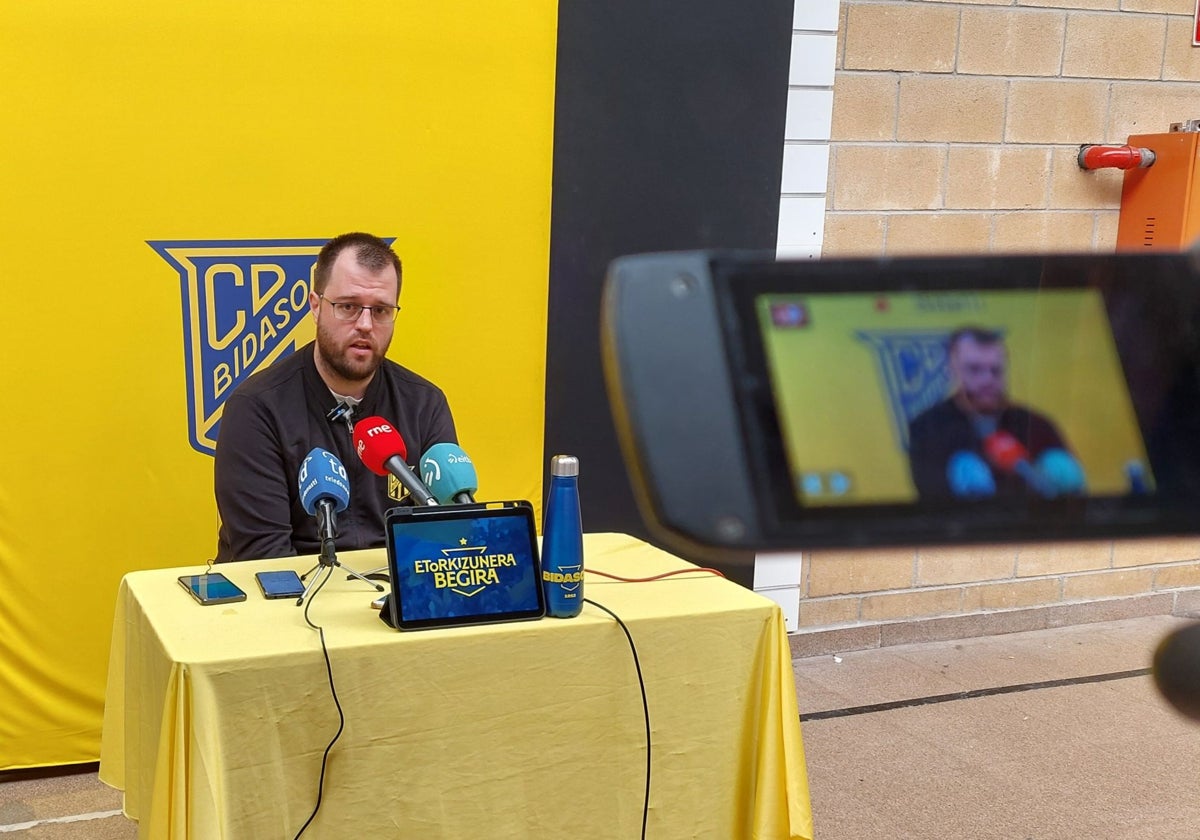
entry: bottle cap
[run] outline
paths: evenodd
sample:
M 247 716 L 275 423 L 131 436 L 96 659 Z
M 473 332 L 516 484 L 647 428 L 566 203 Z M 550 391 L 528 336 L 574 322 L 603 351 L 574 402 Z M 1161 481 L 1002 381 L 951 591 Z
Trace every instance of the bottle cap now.
M 551 475 L 559 477 L 574 477 L 578 476 L 579 470 L 579 462 L 577 457 L 568 455 L 556 455 L 552 457 L 551 466 Z

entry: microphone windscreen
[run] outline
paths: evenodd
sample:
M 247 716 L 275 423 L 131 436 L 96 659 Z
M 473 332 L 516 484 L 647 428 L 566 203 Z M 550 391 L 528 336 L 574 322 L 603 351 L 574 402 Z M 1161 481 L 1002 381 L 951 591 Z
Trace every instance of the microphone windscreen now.
M 982 498 L 994 496 L 996 492 L 996 485 L 990 469 L 979 455 L 971 451 L 961 450 L 953 454 L 947 463 L 946 471 L 948 484 L 954 496 L 961 498 Z
M 1200 721 L 1200 623 L 1189 625 L 1166 636 L 1154 652 L 1152 673 L 1157 687 L 1165 699 L 1178 711 L 1193 720 Z
M 1141 461 L 1135 459 L 1127 462 L 1124 467 L 1125 474 L 1129 483 L 1129 492 L 1134 495 L 1144 495 L 1149 492 L 1149 488 L 1145 468 Z
M 455 443 L 438 443 L 428 449 L 421 459 L 420 464 L 422 480 L 440 504 L 453 504 L 454 497 L 463 492 L 474 494 L 479 489 L 476 471 L 467 453 Z
M 365 465 L 374 473 L 381 476 L 387 474 L 386 462 L 393 456 L 399 457 L 403 462 L 407 456 L 407 447 L 401 435 L 384 419 L 378 416 L 371 416 L 361 420 L 354 426 L 352 438 L 357 454 Z
M 1000 469 L 1007 472 L 1013 472 L 1020 461 L 1028 461 L 1029 453 L 1025 446 L 1010 433 L 1005 431 L 997 431 L 987 436 L 982 443 L 986 456 L 991 463 Z
M 1053 448 L 1042 452 L 1037 461 L 1037 469 L 1049 482 L 1056 493 L 1063 494 L 1076 494 L 1085 492 L 1086 479 L 1081 465 L 1070 453 L 1060 448 Z
M 300 500 L 305 512 L 314 516 L 318 503 L 323 499 L 330 499 L 333 503 L 335 512 L 340 512 L 348 506 L 350 496 L 347 476 L 344 466 L 336 456 L 323 448 L 317 447 L 310 451 L 300 466 L 298 481 Z

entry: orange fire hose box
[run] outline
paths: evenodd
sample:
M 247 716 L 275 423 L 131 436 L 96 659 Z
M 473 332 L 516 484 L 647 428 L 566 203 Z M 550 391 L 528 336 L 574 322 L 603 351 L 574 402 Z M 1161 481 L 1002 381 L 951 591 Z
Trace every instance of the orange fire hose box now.
M 1197 154 L 1200 147 L 1200 120 L 1173 124 L 1169 133 L 1134 135 L 1128 138 L 1128 145 L 1153 151 L 1153 163 L 1148 166 L 1125 169 L 1117 235 L 1117 250 L 1178 250 L 1190 245 L 1200 237 L 1200 192 L 1197 188 L 1200 169 L 1197 165 Z

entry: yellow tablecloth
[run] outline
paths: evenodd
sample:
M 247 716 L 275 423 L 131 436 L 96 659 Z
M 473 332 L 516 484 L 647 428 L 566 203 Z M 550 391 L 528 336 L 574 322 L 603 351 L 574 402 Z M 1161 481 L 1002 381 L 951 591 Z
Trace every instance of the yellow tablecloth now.
M 375 594 L 364 584 L 337 573 L 312 601 L 309 617 L 324 629 L 346 728 L 329 756 L 321 808 L 305 838 L 637 838 L 642 820 L 646 755 L 643 709 L 629 643 L 615 620 L 589 603 L 578 618 L 404 633 L 386 627 L 369 605 Z M 315 805 L 323 750 L 339 725 L 318 638 L 292 600 L 264 600 L 252 574 L 263 569 L 309 569 L 311 557 L 224 564 L 220 570 L 249 594 L 245 603 L 199 607 L 175 580 L 196 567 L 132 572 L 121 583 L 113 628 L 99 777 L 125 793 L 125 809 L 144 838 L 291 838 Z M 585 595 L 619 615 L 633 635 L 646 684 L 652 735 L 652 766 L 648 838 L 812 838 L 811 813 L 792 668 L 781 611 L 770 600 L 700 571 L 649 583 L 621 583 L 588 574 Z M 629 577 L 645 577 L 688 564 L 626 535 L 585 535 L 585 567 Z M 386 564 L 384 550 L 340 554 L 340 561 L 359 572 Z

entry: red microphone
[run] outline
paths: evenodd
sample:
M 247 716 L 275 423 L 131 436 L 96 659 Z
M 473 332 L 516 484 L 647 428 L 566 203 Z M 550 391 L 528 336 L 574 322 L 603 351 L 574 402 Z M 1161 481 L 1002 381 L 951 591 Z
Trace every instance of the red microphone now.
M 1026 447 L 1010 433 L 1005 431 L 997 431 L 987 436 L 983 441 L 984 452 L 989 461 L 1000 470 L 1010 473 L 1016 472 L 1019 463 L 1024 462 L 1028 464 L 1029 453 Z
M 436 505 L 437 501 L 428 489 L 406 464 L 407 448 L 402 436 L 385 420 L 377 415 L 361 419 L 354 427 L 352 437 L 356 452 L 366 467 L 379 476 L 390 474 L 397 478 L 419 504 Z
M 1038 470 L 1029 462 L 1029 450 L 1008 431 L 997 431 L 984 438 L 983 443 L 984 452 L 989 462 L 998 469 L 1006 473 L 1016 473 L 1034 490 L 1040 495 L 1046 498 L 1053 498 L 1056 494 L 1055 490 Z

